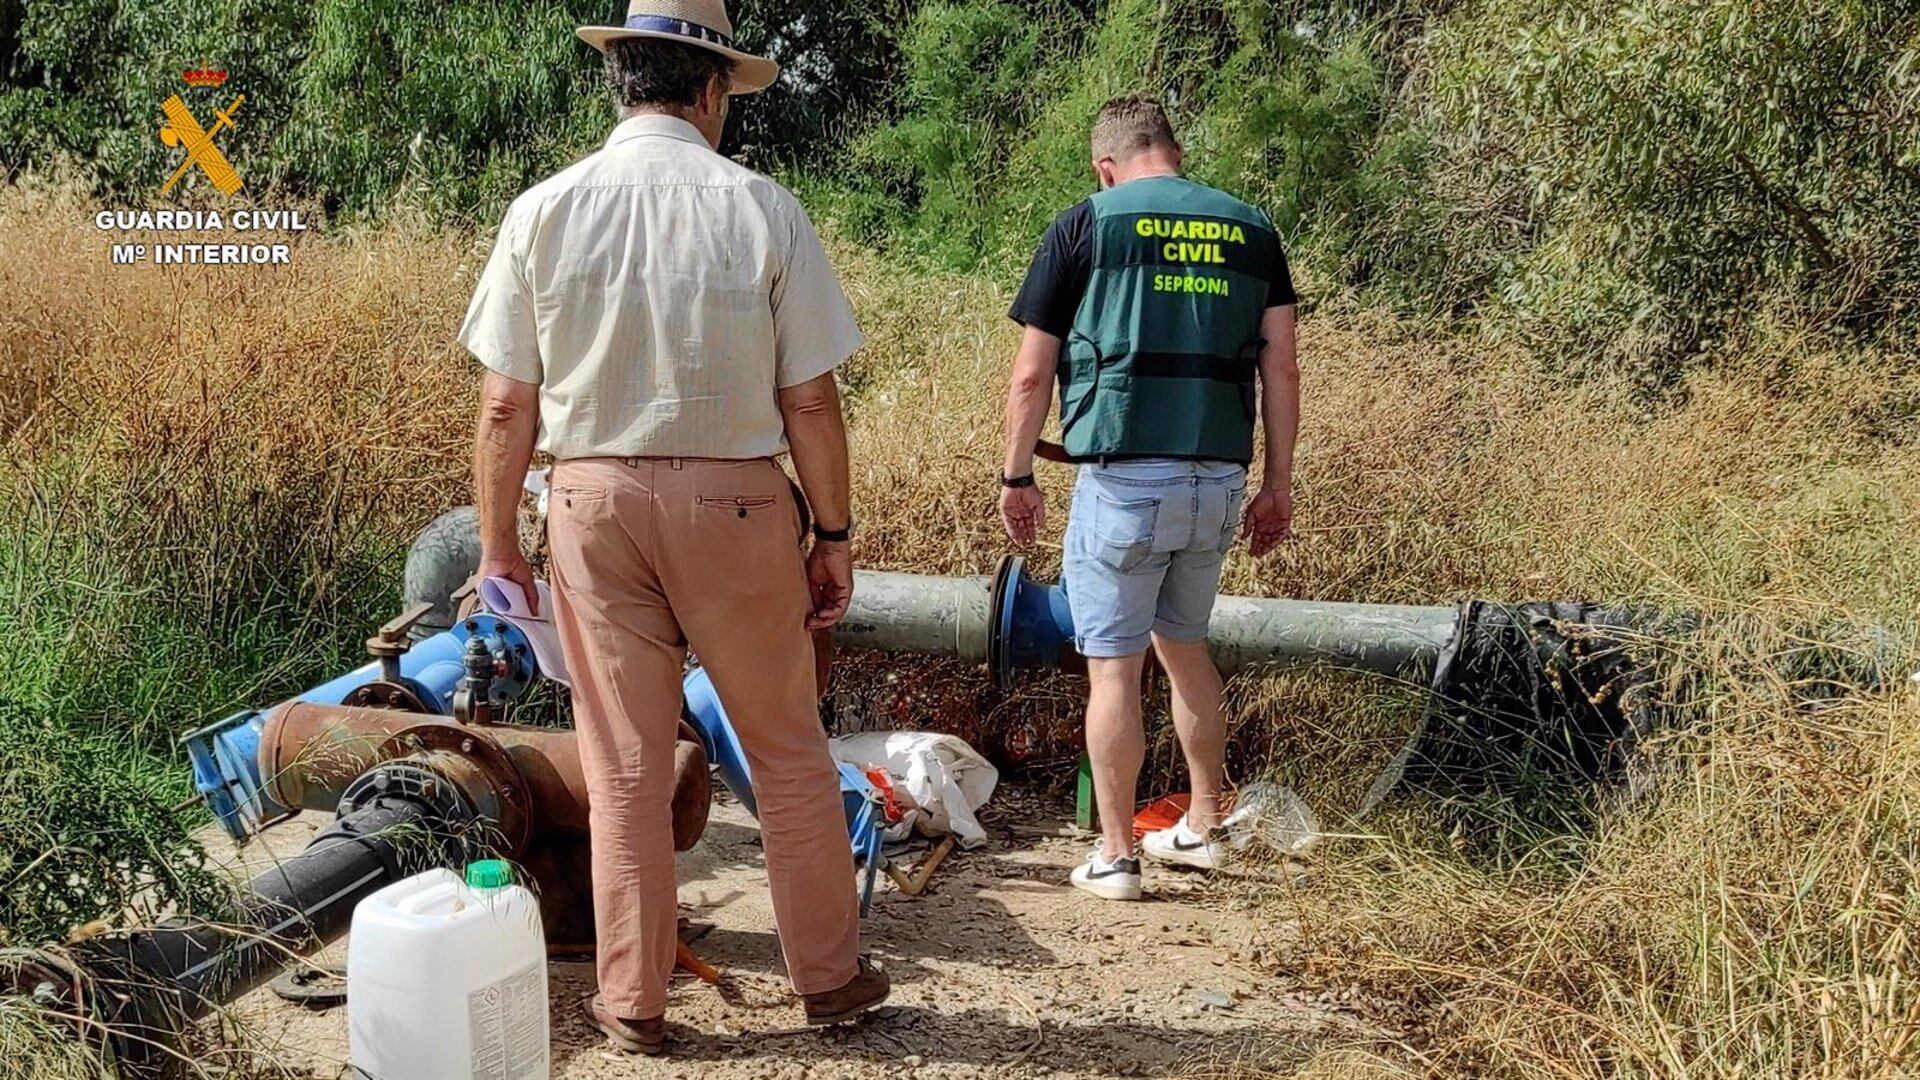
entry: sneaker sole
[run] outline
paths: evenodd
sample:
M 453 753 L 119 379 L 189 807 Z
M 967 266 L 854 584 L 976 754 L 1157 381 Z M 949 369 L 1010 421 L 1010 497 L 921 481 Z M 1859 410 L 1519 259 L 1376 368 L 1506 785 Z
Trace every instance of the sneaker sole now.
M 1090 881 L 1077 878 L 1070 878 L 1070 885 L 1103 899 L 1118 901 L 1137 901 L 1143 898 L 1143 889 L 1138 885 L 1111 884 L 1098 881 Z
M 1205 854 L 1203 850 L 1183 851 L 1178 849 L 1149 847 L 1143 845 L 1142 852 L 1147 858 L 1156 862 L 1204 870 L 1215 870 L 1223 865 L 1226 860 Z

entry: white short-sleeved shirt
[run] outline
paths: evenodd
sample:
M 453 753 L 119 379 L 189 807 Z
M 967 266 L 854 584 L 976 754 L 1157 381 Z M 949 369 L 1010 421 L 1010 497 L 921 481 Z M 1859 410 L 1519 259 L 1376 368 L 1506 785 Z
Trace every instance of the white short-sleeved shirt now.
M 528 190 L 511 204 L 458 338 L 490 370 L 540 387 L 541 449 L 559 458 L 606 456 L 764 457 L 787 449 L 776 392 L 832 371 L 862 344 L 853 314 L 816 231 L 798 201 L 778 183 L 716 153 L 693 125 L 674 116 L 643 114 L 621 121 L 602 149 Z

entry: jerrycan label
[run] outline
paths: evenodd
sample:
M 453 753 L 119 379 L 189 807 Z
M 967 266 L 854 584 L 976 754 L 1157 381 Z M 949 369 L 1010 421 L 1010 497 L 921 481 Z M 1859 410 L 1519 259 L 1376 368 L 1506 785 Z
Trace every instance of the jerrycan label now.
M 471 991 L 468 996 L 472 1080 L 544 1080 L 548 1075 L 548 1044 L 542 1036 L 545 1005 L 540 961 L 535 962 L 494 982 Z

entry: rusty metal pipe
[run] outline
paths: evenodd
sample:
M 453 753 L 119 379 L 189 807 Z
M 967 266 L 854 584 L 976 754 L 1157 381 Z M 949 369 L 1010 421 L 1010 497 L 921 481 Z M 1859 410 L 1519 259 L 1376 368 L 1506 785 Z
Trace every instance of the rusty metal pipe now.
M 469 761 L 482 772 L 513 775 L 493 780 L 508 789 L 504 802 L 526 807 L 525 835 L 586 834 L 590 823 L 587 787 L 575 734 L 571 730 L 509 725 L 464 725 L 435 715 L 291 701 L 270 713 L 261 740 L 260 760 L 264 791 L 284 806 L 331 811 L 349 784 L 379 763 L 428 751 Z M 696 736 L 683 725 L 676 747 L 673 817 L 676 851 L 688 851 L 703 834 L 712 797 L 707 762 Z M 516 832 L 509 807 L 501 809 L 507 820 L 496 822 L 510 838 Z

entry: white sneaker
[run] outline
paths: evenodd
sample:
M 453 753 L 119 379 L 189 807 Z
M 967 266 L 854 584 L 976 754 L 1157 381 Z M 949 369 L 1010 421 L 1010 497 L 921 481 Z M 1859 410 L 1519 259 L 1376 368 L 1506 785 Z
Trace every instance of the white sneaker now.
M 1139 859 L 1123 856 L 1109 862 L 1103 859 L 1100 846 L 1096 846 L 1086 862 L 1075 868 L 1070 875 L 1070 884 L 1104 899 L 1120 901 L 1136 901 L 1142 899 L 1142 881 Z
M 1225 830 L 1220 828 L 1208 829 L 1204 834 L 1191 828 L 1184 814 L 1175 825 L 1145 835 L 1142 840 L 1142 851 L 1148 858 L 1161 862 L 1211 870 L 1225 865 L 1236 847 Z

